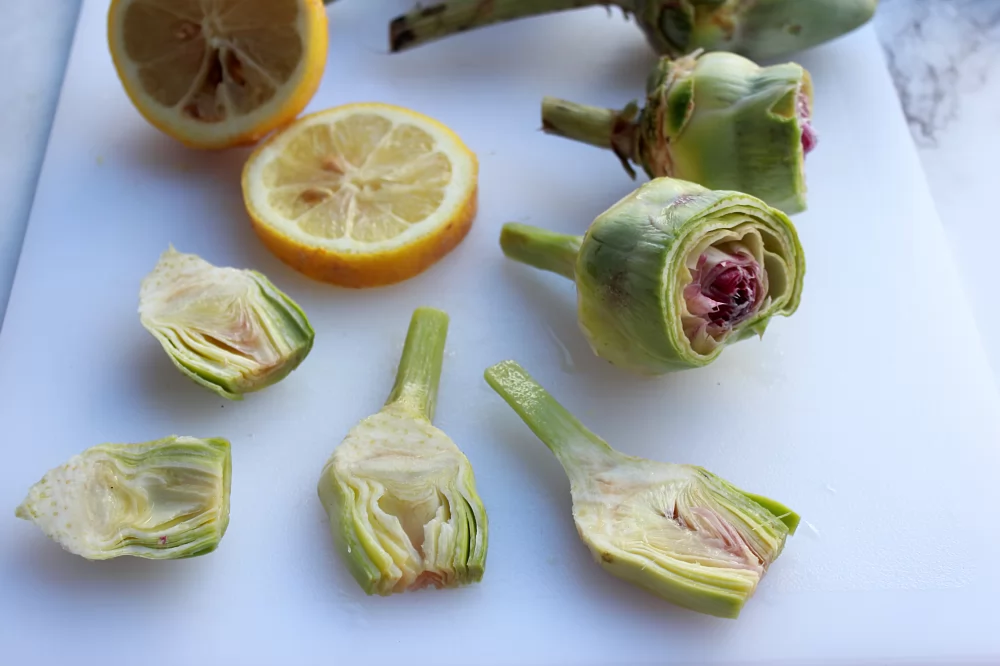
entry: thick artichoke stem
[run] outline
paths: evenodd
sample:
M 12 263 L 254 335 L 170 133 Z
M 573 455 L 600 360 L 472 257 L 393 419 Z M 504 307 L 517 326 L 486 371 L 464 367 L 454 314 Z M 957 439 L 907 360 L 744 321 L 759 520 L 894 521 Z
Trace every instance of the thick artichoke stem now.
M 581 247 L 582 237 L 551 232 L 540 228 L 520 224 L 510 223 L 503 226 L 500 239 L 501 248 L 507 257 L 531 266 L 556 273 L 571 280 L 575 279 L 575 265 Z
M 398 52 L 458 33 L 493 24 L 527 17 L 567 10 L 600 5 L 609 6 L 613 5 L 630 8 L 633 0 L 452 0 L 438 4 L 415 8 L 409 13 L 394 19 L 390 25 L 390 51 Z
M 425 307 L 416 309 L 412 317 L 394 385 L 385 405 L 398 404 L 413 410 L 422 415 L 429 421 L 433 420 L 449 320 L 448 315 L 440 310 Z
M 565 100 L 545 96 L 542 105 L 542 129 L 547 133 L 607 149 L 611 148 L 615 126 L 619 123 L 619 114 L 615 110 L 579 104 Z
M 543 443 L 553 452 L 572 480 L 581 474 L 585 476 L 594 470 L 611 466 L 619 456 L 606 442 L 583 425 L 517 363 L 509 360 L 497 364 L 487 369 L 484 374 L 486 381 L 514 410 Z

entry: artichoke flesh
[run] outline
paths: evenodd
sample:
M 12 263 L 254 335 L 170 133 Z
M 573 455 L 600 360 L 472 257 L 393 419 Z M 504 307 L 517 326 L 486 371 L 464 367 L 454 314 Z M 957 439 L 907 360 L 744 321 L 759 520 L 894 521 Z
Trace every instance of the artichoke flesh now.
M 301 308 L 257 271 L 215 267 L 196 255 L 177 252 L 171 247 L 161 257 L 156 267 L 142 282 L 139 309 L 141 323 L 160 343 L 176 367 L 194 381 L 228 399 L 239 400 L 246 393 L 260 390 L 281 381 L 304 360 L 312 348 L 314 332 Z
M 750 194 L 791 215 L 806 209 L 805 157 L 818 143 L 812 124 L 813 91 L 809 73 L 798 64 L 789 63 L 763 68 L 736 54 L 696 52 L 680 59 L 661 58 L 648 80 L 646 106 L 640 111 L 634 102 L 619 112 L 547 97 L 542 103 L 542 126 L 546 132 L 614 150 L 630 175 L 635 176 L 630 161 L 641 166 L 650 177 L 669 176 L 698 183 L 711 189 L 734 190 Z
M 580 537 L 600 565 L 614 575 L 642 587 L 675 604 L 701 613 L 735 619 L 798 526 L 799 516 L 776 501 L 741 490 L 701 467 L 652 461 L 623 454 L 589 431 L 514 361 L 505 361 L 486 370 L 485 377 L 490 386 L 509 404 L 558 459 L 570 480 L 574 521 Z
M 577 282 L 578 322 L 594 353 L 620 367 L 641 374 L 657 374 L 704 366 L 715 360 L 726 346 L 754 335 L 762 335 L 772 316 L 789 316 L 798 308 L 806 265 L 795 228 L 786 215 L 755 198 L 736 192 L 711 190 L 685 181 L 661 177 L 645 184 L 600 215 L 581 238 L 518 224 L 506 224 L 499 239 L 504 253 L 515 260 L 569 277 Z
M 448 436 L 430 423 L 434 414 L 448 321 L 445 312 L 421 307 L 414 312 L 393 389 L 383 409 L 354 427 L 328 460 L 319 479 L 318 494 L 328 514 L 336 546 L 358 583 L 367 594 L 389 595 L 427 587 L 450 588 L 480 581 L 484 573 L 487 547 L 487 515 L 476 489 L 471 463 Z
M 231 467 L 230 443 L 218 438 L 203 439 L 182 436 L 172 436 L 159 440 L 135 444 L 100 444 L 72 457 L 67 463 L 51 470 L 37 483 L 31 487 L 25 500 L 16 510 L 17 517 L 33 522 L 67 551 L 92 560 L 129 556 L 152 559 L 178 559 L 203 555 L 216 549 L 228 526 Z
M 859 28 L 872 19 L 879 0 L 489 0 L 449 0 L 435 5 L 418 6 L 409 13 L 395 18 L 389 26 L 390 51 L 401 51 L 454 34 L 493 24 L 533 16 L 594 6 L 618 7 L 633 16 L 646 35 L 651 46 L 659 53 L 676 57 L 697 49 L 734 52 L 757 60 L 780 57 L 821 44 Z

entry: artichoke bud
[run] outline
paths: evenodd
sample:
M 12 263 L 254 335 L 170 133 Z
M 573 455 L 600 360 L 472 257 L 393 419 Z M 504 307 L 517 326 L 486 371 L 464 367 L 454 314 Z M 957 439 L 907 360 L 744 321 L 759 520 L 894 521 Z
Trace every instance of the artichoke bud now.
M 795 229 L 788 217 L 757 199 L 738 192 L 712 191 L 685 181 L 663 178 L 650 181 L 600 215 L 581 238 L 514 224 L 504 225 L 500 245 L 508 257 L 576 280 L 579 324 L 594 353 L 618 366 L 642 374 L 657 374 L 703 366 L 715 360 L 727 345 L 762 332 L 773 315 L 791 316 L 799 305 L 805 269 L 803 253 Z
M 312 349 L 314 332 L 301 308 L 257 271 L 215 267 L 196 255 L 179 253 L 171 247 L 161 257 L 156 267 L 141 283 L 139 311 L 141 323 L 160 343 L 178 369 L 199 384 L 229 399 L 240 400 L 244 393 L 257 391 L 280 381 L 299 365 Z
M 51 470 L 30 489 L 26 499 L 16 510 L 16 516 L 34 523 L 67 551 L 96 561 L 127 555 L 151 559 L 178 559 L 206 554 L 216 549 L 228 527 L 231 467 L 230 444 L 227 440 L 172 436 L 163 439 L 137 444 L 100 444 L 72 457 L 67 463 Z
M 419 5 L 410 12 L 394 19 L 389 28 L 390 51 L 397 52 L 468 30 L 527 17 L 594 6 L 616 6 L 633 16 L 656 52 L 676 57 L 697 49 L 738 53 L 754 59 L 775 58 L 818 45 L 852 31 L 868 22 L 875 12 L 878 0 L 490 0 L 449 0 L 428 6 Z
M 573 515 L 579 535 L 599 564 L 614 575 L 638 585 L 680 606 L 715 616 L 735 619 L 796 528 L 800 517 L 777 502 L 741 490 L 701 467 L 653 461 L 621 454 L 581 424 L 514 361 L 505 361 L 486 370 L 486 380 L 558 458 L 570 479 Z
M 683 58 L 662 58 L 647 79 L 646 106 L 636 115 L 634 104 L 619 112 L 548 98 L 542 104 L 542 128 L 549 133 L 613 150 L 632 175 L 628 162 L 639 164 L 651 178 L 667 176 L 698 183 L 708 188 L 733 190 L 748 193 L 791 215 L 806 208 L 805 156 L 816 147 L 817 137 L 811 123 L 813 96 L 810 74 L 798 64 L 789 63 L 762 68 L 743 57 L 729 53 L 704 53 L 699 50 Z
M 325 464 L 318 486 L 318 494 L 329 516 L 335 544 L 360 586 L 369 594 L 388 595 L 426 587 L 449 588 L 480 581 L 484 573 L 487 545 L 487 516 L 477 492 L 472 467 L 467 458 L 446 434 L 432 424 L 448 322 L 446 313 L 421 307 L 413 315 L 394 389 L 382 410 L 354 427 Z

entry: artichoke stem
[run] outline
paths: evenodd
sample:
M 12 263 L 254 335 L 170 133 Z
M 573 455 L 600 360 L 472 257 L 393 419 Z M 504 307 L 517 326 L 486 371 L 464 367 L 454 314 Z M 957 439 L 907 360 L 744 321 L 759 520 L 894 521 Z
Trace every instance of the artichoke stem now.
M 415 8 L 407 14 L 395 18 L 390 25 L 390 51 L 398 52 L 458 33 L 506 21 L 560 11 L 593 6 L 617 6 L 630 10 L 634 0 L 450 0 L 438 4 Z
M 613 464 L 618 455 L 608 444 L 581 423 L 540 385 L 516 361 L 508 360 L 497 364 L 487 369 L 484 374 L 486 381 L 514 410 L 531 430 L 555 455 L 571 479 L 596 469 L 601 469 Z
M 500 244 L 505 256 L 533 267 L 559 274 L 571 280 L 575 280 L 575 265 L 581 247 L 582 237 L 552 232 L 544 229 L 527 225 L 508 223 L 503 226 L 500 238 Z
M 619 122 L 619 113 L 614 110 L 585 105 L 551 97 L 545 97 L 542 104 L 542 128 L 544 132 L 606 149 L 611 149 L 615 127 Z
M 415 411 L 431 421 L 434 415 L 449 321 L 448 315 L 440 310 L 424 307 L 416 309 L 412 317 L 393 388 L 385 404 L 399 404 Z

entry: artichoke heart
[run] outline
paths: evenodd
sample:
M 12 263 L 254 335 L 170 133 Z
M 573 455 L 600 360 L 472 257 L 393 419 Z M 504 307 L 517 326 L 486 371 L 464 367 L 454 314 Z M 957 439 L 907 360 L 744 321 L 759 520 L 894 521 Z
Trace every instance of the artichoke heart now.
M 697 53 L 677 59 L 662 58 L 649 76 L 645 108 L 640 110 L 634 102 L 621 111 L 588 106 L 553 98 L 542 100 L 542 125 L 545 132 L 613 150 L 631 176 L 635 174 L 629 162 L 640 165 L 651 178 L 667 176 L 695 182 L 711 189 L 734 190 L 750 194 L 791 215 L 806 209 L 805 156 L 817 146 L 817 135 L 812 126 L 813 94 L 810 74 L 798 64 L 788 63 L 762 68 L 746 58 L 730 53 Z
M 394 389 L 382 410 L 354 427 L 325 464 L 318 486 L 318 494 L 329 516 L 336 545 L 354 577 L 367 594 L 388 595 L 427 587 L 451 588 L 482 580 L 487 550 L 487 516 L 476 489 L 471 463 L 446 434 L 432 425 L 448 321 L 446 313 L 421 307 L 413 315 Z
M 763 333 L 772 316 L 794 314 L 800 301 L 806 264 L 795 228 L 786 215 L 755 198 L 738 192 L 710 190 L 686 181 L 662 178 L 650 181 L 597 217 L 583 238 L 516 224 L 505 225 L 500 236 L 503 253 L 518 261 L 574 279 L 578 290 L 578 322 L 594 353 L 620 367 L 641 374 L 657 374 L 704 366 L 715 360 L 727 345 Z
M 583 426 L 514 361 L 506 361 L 487 369 L 484 377 L 556 456 L 570 478 L 574 520 L 579 534 L 598 563 L 609 572 L 690 610 L 726 618 L 736 618 L 772 563 L 781 554 L 788 536 L 796 530 L 800 516 L 773 500 L 742 491 L 701 467 L 652 461 L 621 454 Z
M 139 311 L 141 323 L 160 343 L 178 369 L 199 384 L 229 399 L 238 400 L 246 393 L 263 389 L 283 379 L 302 362 L 312 348 L 314 333 L 302 309 L 257 271 L 215 267 L 196 255 L 179 253 L 171 247 L 161 257 L 156 267 L 141 283 Z
M 134 444 L 103 444 L 89 448 L 63 465 L 51 470 L 29 490 L 28 496 L 15 512 L 18 517 L 33 522 L 69 552 L 95 561 L 127 555 L 151 559 L 179 559 L 206 554 L 216 549 L 228 526 L 231 466 L 230 443 L 220 438 L 203 439 L 181 436 L 171 436 L 160 440 Z

